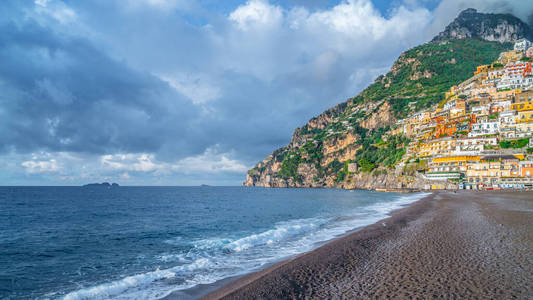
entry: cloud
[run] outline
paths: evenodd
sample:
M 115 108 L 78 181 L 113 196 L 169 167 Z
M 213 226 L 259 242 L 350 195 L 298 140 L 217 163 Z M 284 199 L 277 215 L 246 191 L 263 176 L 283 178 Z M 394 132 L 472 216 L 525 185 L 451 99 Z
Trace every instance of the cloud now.
M 0 57 L 3 62 L 0 66 L 0 84 L 3 96 L 0 100 L 2 111 L 9 116 L 0 121 L 0 132 L 3 138 L 2 151 L 30 152 L 36 150 L 98 153 L 154 151 L 170 142 L 177 155 L 193 154 L 204 150 L 186 141 L 194 141 L 193 130 L 188 129 L 190 122 L 199 116 L 200 110 L 182 95 L 159 78 L 145 71 L 136 70 L 104 53 L 91 42 L 81 37 L 60 35 L 41 24 L 30 19 L 20 25 L 9 22 L 0 22 L 1 39 L 0 48 Z M 174 140 L 167 139 L 173 135 L 180 136 L 184 139 Z
M 151 9 L 158 10 L 164 13 L 171 13 L 175 10 L 188 10 L 194 7 L 193 1 L 189 0 L 126 0 L 121 2 L 123 3 L 122 9 L 128 12 L 139 10 L 147 9 Z
M 221 95 L 220 89 L 214 84 L 210 82 L 206 82 L 206 78 L 202 75 L 177 73 L 168 75 L 162 74 L 158 74 L 157 76 L 166 82 L 180 93 L 184 95 L 188 98 L 195 104 L 201 104 L 218 99 Z
M 204 173 L 213 174 L 227 172 L 237 172 L 241 173 L 246 171 L 251 166 L 246 166 L 237 160 L 230 158 L 235 153 L 220 153 L 216 146 L 206 149 L 203 154 L 188 157 L 171 163 L 158 161 L 153 154 L 143 153 L 132 153 L 124 154 L 104 155 L 100 157 L 100 164 L 105 169 L 120 171 L 141 172 L 154 172 L 162 174 L 168 174 L 173 172 L 178 173 L 188 173 L 192 174 L 199 173 Z
M 242 174 L 242 173 L 247 171 L 250 166 L 246 166 L 237 160 L 230 157 L 236 153 L 218 153 L 216 145 L 215 147 L 206 149 L 206 150 L 203 154 L 183 159 L 171 166 L 172 170 L 187 173 L 207 173 L 212 174 L 229 172 Z
M 154 163 L 154 154 L 149 154 L 144 153 L 140 154 L 126 154 L 104 155 L 99 159 L 104 168 L 108 168 L 114 170 L 125 171 L 150 172 L 159 169 L 163 168 L 163 165 Z
M 51 172 L 55 172 L 59 171 L 60 168 L 57 161 L 55 159 L 51 159 L 47 161 L 33 161 L 35 160 L 21 162 L 23 163 L 20 164 L 25 168 L 28 173 L 38 173 Z
M 267 0 L 249 0 L 246 4 L 239 7 L 229 15 L 229 19 L 235 22 L 240 29 L 247 30 L 254 28 L 262 30 L 280 25 L 283 17 L 283 12 L 281 7 L 269 4 Z
M 35 0 L 35 13 L 46 15 L 51 17 L 58 21 L 62 24 L 65 24 L 73 22 L 77 19 L 77 14 L 70 8 L 62 2 L 58 1 L 48 0 Z
M 0 178 L 16 178 L 7 182 L 85 182 L 102 178 L 119 178 L 135 184 L 241 183 L 247 168 L 290 140 L 293 130 L 324 110 L 355 95 L 382 73 L 387 71 L 397 56 L 407 49 L 430 39 L 431 25 L 451 17 L 444 12 L 457 10 L 465 2 L 444 0 L 434 13 L 414 2 L 397 2 L 385 16 L 368 0 L 291 2 L 288 6 L 265 0 L 242 1 L 232 8 L 224 1 L 211 6 L 222 7 L 219 11 L 202 5 L 207 1 L 174 0 L 116 1 L 103 0 L 81 1 L 40 0 L 36 2 L 7 1 L 0 12 L 0 134 L 0 154 L 3 168 Z M 53 158 L 60 170 L 29 174 L 28 170 L 47 169 L 38 162 L 51 162 Z M 32 153 L 50 152 L 50 157 L 32 159 Z M 522 3 L 511 7 L 516 10 Z

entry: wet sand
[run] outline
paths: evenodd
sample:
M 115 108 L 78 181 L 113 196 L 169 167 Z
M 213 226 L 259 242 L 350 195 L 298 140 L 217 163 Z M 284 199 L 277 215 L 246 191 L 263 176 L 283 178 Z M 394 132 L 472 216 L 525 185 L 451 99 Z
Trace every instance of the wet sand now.
M 425 298 L 464 299 L 533 299 L 533 192 L 471 192 L 453 192 L 435 193 L 393 214 L 388 218 L 324 245 L 320 248 L 274 265 L 266 269 L 240 278 L 219 289 L 208 294 L 202 299 L 413 299 Z

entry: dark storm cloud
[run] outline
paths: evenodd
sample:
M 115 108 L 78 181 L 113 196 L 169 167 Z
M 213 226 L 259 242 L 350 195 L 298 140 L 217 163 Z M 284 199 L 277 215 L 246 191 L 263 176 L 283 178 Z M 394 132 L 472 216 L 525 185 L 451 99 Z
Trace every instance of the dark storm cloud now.
M 2 150 L 26 152 L 37 150 L 103 153 L 118 151 L 136 152 L 145 151 L 157 151 L 163 144 L 170 143 L 174 145 L 176 155 L 184 155 L 198 152 L 194 130 L 189 127 L 191 119 L 198 118 L 198 109 L 164 82 L 148 73 L 134 70 L 122 62 L 115 61 L 95 48 L 89 41 L 80 37 L 70 37 L 58 34 L 32 20 L 23 22 L 5 21 L 0 24 L 0 99 L 2 115 L 0 130 L 2 138 Z M 170 135 L 178 138 L 169 139 Z
M 293 130 L 314 116 L 355 94 L 381 73 L 385 73 L 394 60 L 403 50 L 424 41 L 422 34 L 432 17 L 425 8 L 407 8 L 399 6 L 385 18 L 368 0 L 348 1 L 288 1 L 283 4 L 272 0 L 235 1 L 222 13 L 201 6 L 203 2 L 185 0 L 149 1 L 78 1 L 40 0 L 36 3 L 11 1 L 0 8 L 0 131 L 4 172 L 18 172 L 18 182 L 25 182 L 27 176 L 41 176 L 37 180 L 78 182 L 90 179 L 119 177 L 136 184 L 177 184 L 194 182 L 194 178 L 207 182 L 206 174 L 213 174 L 210 184 L 244 177 L 245 169 L 279 147 L 288 143 Z
M 30 154 L 36 151 L 81 153 L 98 155 L 122 153 L 152 153 L 160 161 L 174 162 L 189 156 L 201 155 L 209 149 L 215 149 L 249 165 L 288 142 L 292 131 L 313 116 L 353 95 L 387 67 L 403 48 L 419 42 L 400 29 L 417 20 L 428 23 L 428 11 L 398 11 L 396 18 L 384 19 L 366 2 L 344 2 L 335 9 L 312 15 L 313 11 L 297 10 L 291 11 L 266 1 L 249 1 L 227 16 L 199 9 L 190 1 L 112 1 L 68 2 L 42 0 L 38 3 L 9 2 L 0 13 L 4 16 L 0 24 L 0 116 L 1 151 Z M 188 20 L 203 16 L 209 25 L 193 25 Z M 309 5 L 325 5 L 322 0 Z M 397 47 L 386 46 L 395 41 Z

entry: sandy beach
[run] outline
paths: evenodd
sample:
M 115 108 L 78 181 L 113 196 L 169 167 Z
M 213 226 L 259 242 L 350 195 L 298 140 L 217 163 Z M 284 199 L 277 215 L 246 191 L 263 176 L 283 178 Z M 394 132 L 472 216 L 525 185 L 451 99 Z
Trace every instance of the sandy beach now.
M 204 296 L 203 299 L 398 299 L 422 298 L 533 299 L 533 193 L 521 192 L 464 192 L 435 193 L 395 213 L 390 217 L 346 236 L 330 242 L 315 250 L 276 264 L 264 270 L 244 276 Z

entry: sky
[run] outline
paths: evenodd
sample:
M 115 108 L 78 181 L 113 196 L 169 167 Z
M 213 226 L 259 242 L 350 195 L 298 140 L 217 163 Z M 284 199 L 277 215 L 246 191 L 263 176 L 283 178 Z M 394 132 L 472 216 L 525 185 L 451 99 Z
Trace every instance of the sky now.
M 472 7 L 484 12 L 511 12 L 525 21 L 533 19 L 533 1 L 487 0 L 198 0 L 106 0 L 80 1 L 54 0 L 2 1 L 0 9 L 0 185 L 73 185 L 107 181 L 127 185 L 240 185 L 245 179 L 246 171 L 273 151 L 289 142 L 294 129 L 305 124 L 310 118 L 360 92 L 379 75 L 387 72 L 396 58 L 405 50 L 428 41 L 454 19 L 461 10 Z

